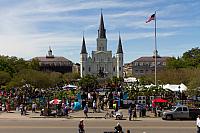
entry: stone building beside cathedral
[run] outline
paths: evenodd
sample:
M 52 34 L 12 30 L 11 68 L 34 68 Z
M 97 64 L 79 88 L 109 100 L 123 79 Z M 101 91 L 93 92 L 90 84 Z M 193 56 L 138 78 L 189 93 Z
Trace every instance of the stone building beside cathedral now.
M 80 56 L 80 69 L 81 77 L 83 77 L 87 75 L 92 75 L 103 78 L 116 76 L 117 77 L 123 77 L 123 52 L 121 38 L 119 34 L 119 36 L 118 47 L 115 56 L 112 56 L 112 51 L 108 50 L 107 51 L 107 46 L 106 29 L 104 28 L 104 24 L 103 15 L 101 12 L 100 19 L 100 23 L 98 31 L 97 43 L 97 47 L 96 51 L 92 51 L 91 57 L 90 55 L 89 57 L 86 48 L 86 44 L 84 36 L 83 35 L 82 46 Z
M 53 52 L 51 48 L 49 48 L 48 53 L 48 55 L 39 57 L 35 57 L 30 60 L 36 59 L 39 63 L 39 68 L 41 71 L 50 72 L 54 72 L 67 73 L 71 73 L 73 72 L 73 68 L 74 64 L 73 62 L 69 60 L 64 57 L 60 56 L 55 56 L 54 57 Z

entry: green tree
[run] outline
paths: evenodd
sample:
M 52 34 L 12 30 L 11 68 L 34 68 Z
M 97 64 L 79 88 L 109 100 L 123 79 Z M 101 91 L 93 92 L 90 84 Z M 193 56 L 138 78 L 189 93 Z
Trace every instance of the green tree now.
M 7 72 L 12 76 L 16 73 L 23 69 L 27 69 L 28 67 L 28 65 L 26 61 L 21 58 L 19 58 L 12 56 L 13 57 L 5 56 L 0 56 L 0 71 L 4 71 Z
M 39 60 L 35 59 L 32 59 L 32 60 L 28 62 L 28 65 L 30 69 L 39 70 Z
M 62 82 L 63 81 L 62 74 L 57 72 L 52 72 L 50 73 L 46 73 L 49 75 L 50 85 L 51 87 L 55 87 L 60 85 Z
M 139 97 L 140 91 L 140 85 L 139 81 L 137 81 L 132 83 L 126 84 L 125 83 L 124 87 L 128 93 L 128 95 L 129 99 L 136 100 L 137 100 L 138 95 Z
M 1 56 L 0 59 L 0 71 L 4 71 L 10 73 L 8 74 L 12 75 L 14 75 L 12 74 L 16 72 L 14 68 L 14 66 L 13 66 L 8 62 L 7 57 Z
M 170 58 L 168 58 L 166 64 L 166 68 L 170 69 L 174 69 L 185 68 L 186 66 L 185 62 L 180 58 L 178 57 L 177 59 L 174 57 Z
M 81 74 L 77 73 L 73 72 L 75 73 L 65 73 L 63 76 L 64 81 L 68 83 L 70 83 L 77 80 L 78 79 L 80 79 L 80 75 Z
M 51 82 L 48 74 L 43 72 L 38 71 L 30 69 L 23 69 L 25 70 L 21 70 L 19 73 L 15 74 L 9 85 L 11 87 L 20 87 L 24 85 L 25 84 L 29 84 L 37 88 L 47 88 L 51 86 Z
M 188 66 L 192 67 L 196 67 L 200 66 L 200 50 L 197 46 L 196 48 L 192 48 L 192 49 L 184 53 L 183 54 L 182 58 L 187 65 Z
M 11 77 L 9 73 L 4 71 L 0 71 L 0 86 L 5 85 L 6 85 L 9 81 L 10 83 Z
M 197 69 L 193 69 L 192 73 L 191 71 L 190 73 L 191 77 L 190 75 L 190 81 L 187 85 L 188 88 L 187 93 L 189 96 L 196 96 L 194 95 L 198 96 L 200 93 L 200 69 L 199 68 Z
M 120 87 L 121 86 L 123 81 L 124 81 L 122 77 L 119 78 L 115 76 L 113 76 L 111 80 L 114 87 Z
M 168 69 L 161 71 L 157 73 L 157 79 L 163 84 L 179 84 L 181 83 L 188 84 L 189 80 L 190 73 L 193 73 L 193 69 L 185 68 L 181 68 L 183 69 Z
M 197 46 L 197 48 L 191 48 L 193 49 L 186 51 L 188 52 L 183 53 L 183 55 L 180 59 L 179 56 L 177 59 L 174 57 L 168 59 L 166 65 L 167 63 L 167 68 L 170 69 L 188 68 L 195 68 L 200 67 L 200 50 Z
M 98 85 L 98 82 L 96 77 L 92 75 L 86 75 L 86 76 L 80 79 L 79 84 L 83 90 L 87 92 L 90 91 L 95 90 Z
M 154 75 L 152 74 L 147 74 L 149 75 L 141 76 L 139 79 L 139 80 L 142 85 L 147 85 L 155 83 L 154 82 Z

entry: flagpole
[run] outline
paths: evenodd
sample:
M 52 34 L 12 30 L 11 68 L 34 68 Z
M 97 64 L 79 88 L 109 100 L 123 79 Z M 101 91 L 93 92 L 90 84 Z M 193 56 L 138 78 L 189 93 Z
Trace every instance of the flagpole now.
M 155 39 L 154 37 L 155 41 L 155 49 L 154 53 L 155 63 L 155 87 L 157 84 L 157 46 L 156 33 L 156 10 L 155 12 Z

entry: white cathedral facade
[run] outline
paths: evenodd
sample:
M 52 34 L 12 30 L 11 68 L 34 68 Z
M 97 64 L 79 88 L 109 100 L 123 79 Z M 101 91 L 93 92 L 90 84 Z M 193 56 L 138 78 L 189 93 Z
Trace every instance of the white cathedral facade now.
M 80 56 L 80 69 L 81 77 L 83 77 L 87 75 L 92 75 L 103 78 L 110 77 L 110 78 L 114 76 L 118 77 L 123 77 L 123 52 L 121 38 L 119 34 L 119 39 L 117 51 L 115 55 L 116 56 L 112 56 L 112 51 L 108 50 L 107 49 L 107 44 L 106 31 L 104 27 L 104 25 L 103 14 L 101 13 L 99 29 L 98 28 L 97 47 L 96 51 L 92 51 L 92 55 L 90 56 L 89 57 L 86 48 L 86 44 L 84 36 L 83 37 L 82 46 Z

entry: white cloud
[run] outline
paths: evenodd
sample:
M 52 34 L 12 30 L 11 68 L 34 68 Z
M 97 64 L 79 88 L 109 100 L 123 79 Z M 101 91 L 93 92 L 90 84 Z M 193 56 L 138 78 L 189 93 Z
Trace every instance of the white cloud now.
M 157 27 L 159 28 L 158 37 L 175 36 L 179 33 L 179 28 L 200 26 L 200 21 L 198 15 L 199 11 L 190 13 L 190 8 L 197 8 L 198 2 L 185 4 L 180 2 L 174 3 L 167 2 L 164 0 L 148 1 L 130 1 L 116 0 L 96 1 L 92 0 L 82 1 L 79 0 L 67 1 L 37 0 L 33 0 L 15 4 L 8 6 L 0 6 L 0 16 L 1 20 L 0 29 L 0 50 L 1 54 L 14 55 L 21 57 L 28 58 L 46 53 L 46 50 L 50 44 L 59 51 L 65 47 L 66 47 L 64 54 L 71 56 L 75 53 L 70 51 L 80 51 L 80 46 L 82 42 L 82 32 L 85 31 L 85 35 L 87 46 L 91 48 L 96 46 L 96 41 L 99 19 L 100 8 L 103 7 L 104 19 L 107 32 L 108 41 L 118 40 L 118 31 L 123 32 L 122 37 L 123 40 L 133 40 L 154 37 L 154 33 L 149 31 L 154 28 L 153 23 L 146 24 L 145 22 L 147 18 L 161 2 L 158 12 Z M 182 18 L 185 14 L 191 17 L 195 16 L 194 19 L 184 19 Z
M 121 34 L 122 40 L 126 40 L 126 41 L 130 40 L 141 39 L 150 38 L 154 37 L 154 32 L 138 32 L 136 33 L 127 33 Z M 178 33 L 176 32 L 163 32 L 165 33 L 161 32 L 159 32 L 156 34 L 160 37 L 163 37 L 172 36 Z M 109 41 L 110 40 L 118 40 L 118 36 L 119 34 L 114 33 L 112 34 L 108 34 Z

